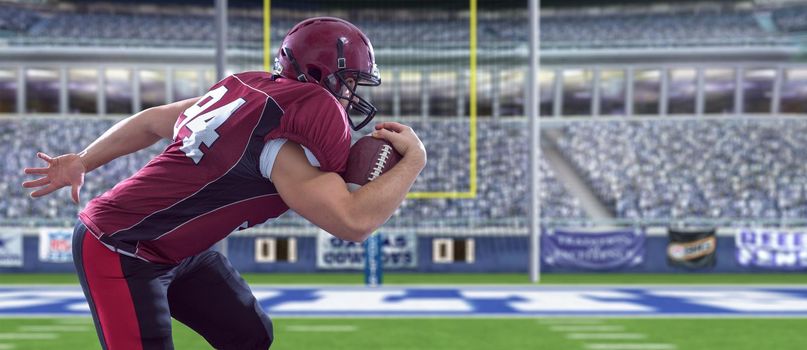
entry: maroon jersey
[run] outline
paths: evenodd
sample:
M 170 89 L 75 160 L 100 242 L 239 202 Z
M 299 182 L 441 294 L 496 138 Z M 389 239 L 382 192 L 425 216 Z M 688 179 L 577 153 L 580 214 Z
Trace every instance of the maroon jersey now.
M 173 143 L 134 175 L 90 202 L 78 216 L 96 238 L 115 251 L 157 263 L 174 263 L 205 250 L 235 230 L 250 227 L 276 217 L 288 210 L 273 184 L 260 174 L 259 157 L 265 143 L 272 139 L 283 138 L 301 144 L 315 156 L 322 171 L 339 172 L 344 170 L 350 145 L 350 135 L 346 113 L 337 100 L 327 91 L 318 85 L 281 78 L 273 79 L 270 74 L 262 72 L 248 72 L 231 76 L 214 85 L 206 95 L 180 115 L 174 127 Z

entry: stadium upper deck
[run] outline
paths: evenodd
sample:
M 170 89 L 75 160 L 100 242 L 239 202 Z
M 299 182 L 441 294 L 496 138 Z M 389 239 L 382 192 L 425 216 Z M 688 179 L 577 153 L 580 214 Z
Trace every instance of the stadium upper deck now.
M 626 9 L 548 11 L 541 19 L 541 39 L 544 49 L 643 47 L 668 47 L 794 45 L 807 33 L 807 5 L 780 5 L 775 8 L 712 4 L 677 8 L 634 7 Z M 211 9 L 199 8 L 180 12 L 132 5 L 74 6 L 44 7 L 3 3 L 0 13 L 0 37 L 11 45 L 133 46 L 209 47 L 213 41 L 214 31 Z M 438 46 L 465 47 L 468 42 L 468 12 L 437 10 L 428 16 L 401 16 L 401 11 L 370 9 L 350 12 L 350 17 L 373 38 L 377 48 L 388 49 L 431 43 Z M 478 28 L 479 42 L 482 47 L 515 47 L 528 41 L 527 19 L 524 11 L 501 10 L 481 14 Z M 262 19 L 253 13 L 235 10 L 231 13 L 229 35 L 235 46 L 258 47 L 262 41 Z M 272 14 L 272 41 L 277 42 L 293 24 L 306 14 L 282 9 Z

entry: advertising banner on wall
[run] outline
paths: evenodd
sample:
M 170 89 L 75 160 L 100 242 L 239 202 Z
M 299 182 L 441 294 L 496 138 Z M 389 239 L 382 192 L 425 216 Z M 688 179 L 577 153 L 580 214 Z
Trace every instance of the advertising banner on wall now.
M 712 228 L 696 229 L 678 229 L 668 228 L 668 235 L 669 241 L 667 249 L 667 261 L 669 266 L 697 269 L 714 267 L 716 263 L 716 250 L 717 244 L 716 233 L 716 229 Z
M 11 229 L 0 232 L 0 267 L 19 267 L 23 265 L 23 236 L 21 231 L 16 229 Z
M 759 228 L 753 229 L 741 228 L 735 237 L 736 251 L 736 259 L 739 265 L 749 267 L 758 267 L 779 270 L 800 270 L 807 269 L 807 229 L 769 229 Z
M 545 265 L 567 268 L 577 268 L 591 270 L 602 270 L 623 268 L 637 265 L 643 263 L 645 252 L 645 233 L 641 230 L 616 230 L 584 232 L 571 230 L 549 230 L 542 237 L 541 248 L 542 260 Z
M 61 263 L 72 262 L 72 236 L 73 230 L 70 228 L 41 228 L 39 232 L 39 259 L 43 262 L 52 262 Z
M 335 237 L 324 231 L 320 230 L 317 239 L 317 268 L 324 269 L 351 269 L 360 270 L 364 269 L 365 254 L 363 244 L 345 241 Z M 417 267 L 417 243 L 416 236 L 413 232 L 403 233 L 393 233 L 383 232 L 381 236 L 381 256 L 384 269 L 392 269 L 413 268 Z

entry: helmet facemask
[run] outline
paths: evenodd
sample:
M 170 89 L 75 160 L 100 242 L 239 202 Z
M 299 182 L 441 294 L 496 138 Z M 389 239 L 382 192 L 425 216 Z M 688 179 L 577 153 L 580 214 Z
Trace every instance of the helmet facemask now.
M 377 67 L 374 65 L 372 73 L 368 73 L 353 69 L 340 69 L 326 78 L 324 86 L 339 100 L 343 100 L 347 101 L 346 110 L 351 127 L 354 131 L 358 131 L 368 124 L 374 117 L 377 112 L 377 108 L 364 98 L 357 93 L 358 86 L 379 86 L 381 82 Z M 353 122 L 355 118 L 361 121 L 357 123 Z

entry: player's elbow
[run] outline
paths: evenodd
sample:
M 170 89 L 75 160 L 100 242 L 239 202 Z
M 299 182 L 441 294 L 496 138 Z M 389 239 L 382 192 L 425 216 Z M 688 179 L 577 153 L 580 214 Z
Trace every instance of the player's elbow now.
M 349 221 L 344 224 L 344 230 L 342 233 L 343 237 L 339 237 L 342 239 L 348 241 L 359 243 L 363 242 L 375 231 L 376 227 L 368 223 L 363 220 L 358 219 L 354 219 Z
M 360 243 L 367 239 L 374 231 L 374 229 L 357 222 L 345 219 L 346 220 L 332 221 L 319 225 L 321 228 L 333 236 L 342 240 L 352 242 Z
M 373 223 L 367 212 L 356 206 L 353 201 L 341 201 L 332 206 L 332 217 L 329 233 L 343 240 L 353 242 L 363 242 L 376 228 Z

